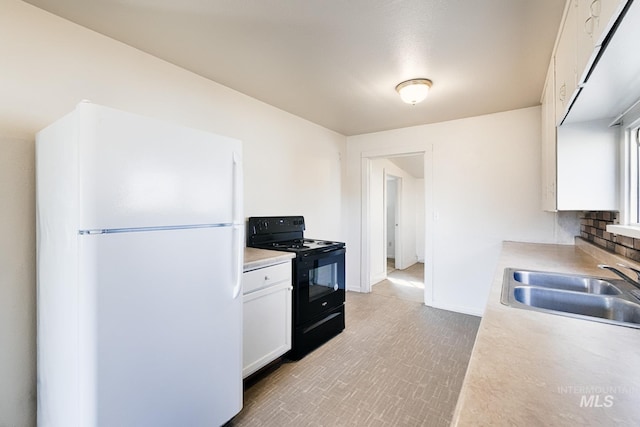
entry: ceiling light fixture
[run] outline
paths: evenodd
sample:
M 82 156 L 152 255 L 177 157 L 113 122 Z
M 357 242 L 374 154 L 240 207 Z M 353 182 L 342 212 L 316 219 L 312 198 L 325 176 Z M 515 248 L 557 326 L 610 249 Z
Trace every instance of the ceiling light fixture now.
M 400 95 L 403 101 L 406 103 L 414 105 L 425 99 L 428 94 L 429 90 L 433 84 L 431 80 L 421 78 L 419 79 L 413 79 L 401 82 L 395 88 Z

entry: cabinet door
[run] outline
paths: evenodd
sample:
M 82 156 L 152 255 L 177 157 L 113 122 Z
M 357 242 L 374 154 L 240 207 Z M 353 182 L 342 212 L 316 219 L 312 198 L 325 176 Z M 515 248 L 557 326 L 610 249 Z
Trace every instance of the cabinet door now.
M 556 112 L 556 124 L 561 124 L 574 97 L 577 87 L 577 15 L 578 11 L 577 4 L 577 0 L 570 0 L 555 54 L 556 98 L 555 104 Z
M 606 36 L 610 30 L 625 4 L 627 0 L 578 0 L 577 25 L 577 68 L 580 85 L 584 83 L 591 67 Z
M 243 377 L 245 378 L 276 359 L 291 349 L 292 326 L 292 265 L 290 261 L 246 272 L 243 275 Z
M 554 64 L 552 60 L 547 73 L 547 79 L 543 93 L 542 102 L 541 132 L 542 142 L 542 154 L 541 158 L 542 164 L 542 208 L 546 211 L 555 211 L 557 207 L 556 202 L 556 135 L 554 99 Z
M 292 288 L 289 281 L 278 285 L 262 289 L 252 293 L 244 295 L 243 334 L 243 374 L 244 378 L 270 363 L 291 349 L 291 333 Z
M 609 126 L 609 119 L 595 121 L 565 124 L 557 129 L 557 210 L 576 211 L 580 210 L 609 211 L 618 210 L 617 198 L 618 194 L 618 128 Z
M 594 59 L 599 49 L 596 43 L 597 38 L 596 33 L 597 26 L 599 22 L 599 18 L 592 13 L 594 3 L 599 3 L 603 0 L 578 0 L 578 7 L 577 32 L 577 68 L 579 75 L 579 84 L 584 83 Z
M 612 27 L 615 20 L 618 16 L 627 2 L 627 0 L 587 0 L 589 3 L 589 9 L 594 22 L 593 23 L 593 33 L 592 37 L 596 46 L 601 46 L 606 35 Z

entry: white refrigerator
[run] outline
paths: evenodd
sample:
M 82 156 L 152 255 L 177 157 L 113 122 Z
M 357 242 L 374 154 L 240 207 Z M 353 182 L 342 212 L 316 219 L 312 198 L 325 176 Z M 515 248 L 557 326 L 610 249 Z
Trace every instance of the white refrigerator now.
M 224 424 L 242 409 L 242 314 L 241 283 L 244 224 L 242 209 L 242 156 L 240 141 L 151 119 L 82 101 L 74 111 L 36 134 L 37 240 L 37 369 L 38 425 L 43 427 L 216 426 Z

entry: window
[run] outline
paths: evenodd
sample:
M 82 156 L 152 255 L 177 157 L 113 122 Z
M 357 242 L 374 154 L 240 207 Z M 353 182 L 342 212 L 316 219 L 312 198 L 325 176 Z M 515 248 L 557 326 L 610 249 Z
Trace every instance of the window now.
M 628 157 L 629 178 L 628 191 L 629 204 L 626 224 L 636 224 L 640 223 L 640 144 L 639 136 L 640 127 L 632 127 L 625 130 L 625 143 L 628 147 L 629 154 Z
M 636 238 L 640 238 L 640 100 L 616 121 L 621 124 L 622 152 L 621 158 L 623 175 L 622 176 L 622 188 L 620 212 L 620 225 L 611 225 L 607 227 L 607 231 L 622 235 Z

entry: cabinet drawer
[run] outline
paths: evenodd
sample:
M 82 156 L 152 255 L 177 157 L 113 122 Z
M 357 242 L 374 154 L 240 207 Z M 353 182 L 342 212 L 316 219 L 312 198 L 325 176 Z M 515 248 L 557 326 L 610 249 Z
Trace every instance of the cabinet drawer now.
M 290 261 L 283 263 L 274 265 L 250 271 L 244 272 L 242 280 L 243 288 L 243 294 L 247 294 L 264 288 L 270 286 L 287 281 L 287 283 L 291 281 L 292 269 Z

